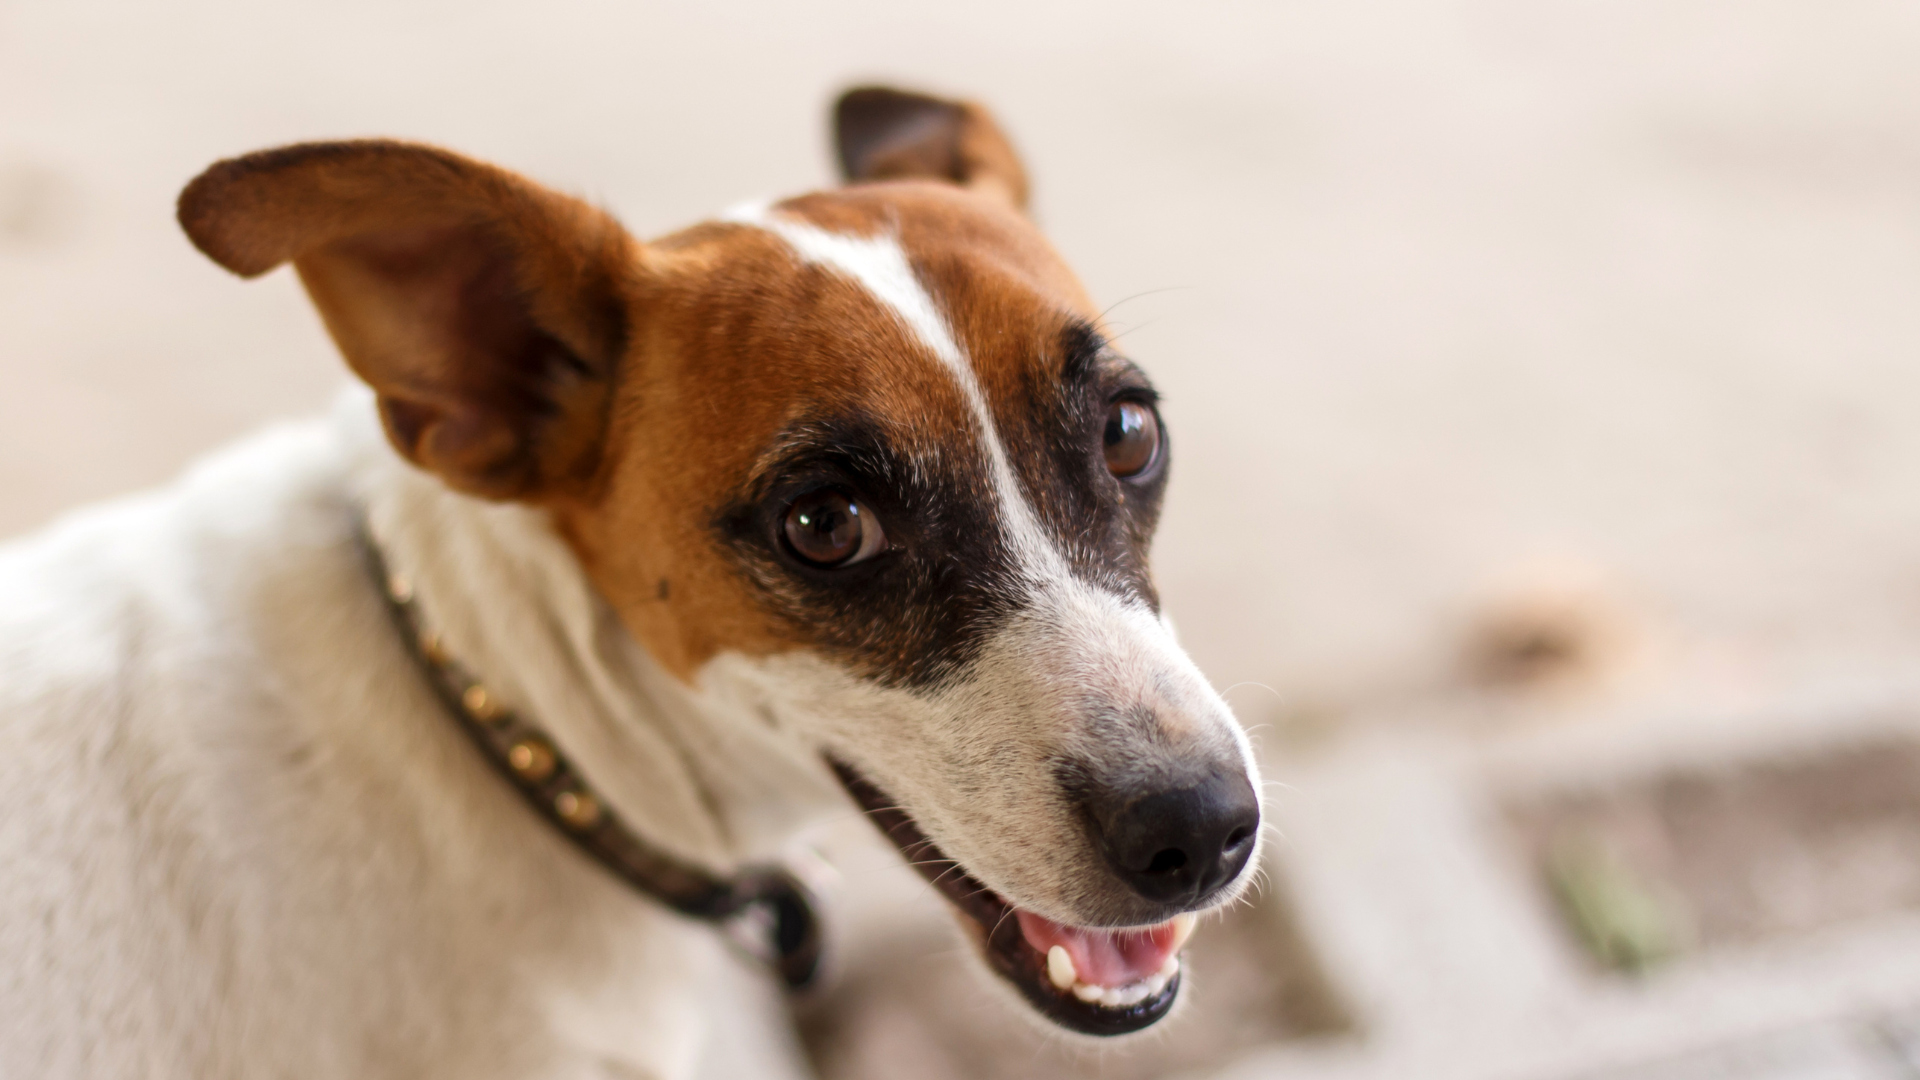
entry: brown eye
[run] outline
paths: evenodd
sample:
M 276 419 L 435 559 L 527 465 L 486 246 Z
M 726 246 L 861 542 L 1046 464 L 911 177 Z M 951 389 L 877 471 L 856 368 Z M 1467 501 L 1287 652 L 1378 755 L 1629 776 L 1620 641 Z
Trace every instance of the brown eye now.
M 837 490 L 821 489 L 802 496 L 788 508 L 783 527 L 785 538 L 792 551 L 804 561 L 823 567 L 838 567 L 861 561 L 880 551 L 883 538 L 878 522 L 862 503 Z
M 1111 406 L 1106 421 L 1103 440 L 1106 464 L 1112 474 L 1123 478 L 1138 475 L 1152 465 L 1157 455 L 1160 441 L 1159 425 L 1152 409 L 1142 403 L 1134 401 L 1118 401 Z

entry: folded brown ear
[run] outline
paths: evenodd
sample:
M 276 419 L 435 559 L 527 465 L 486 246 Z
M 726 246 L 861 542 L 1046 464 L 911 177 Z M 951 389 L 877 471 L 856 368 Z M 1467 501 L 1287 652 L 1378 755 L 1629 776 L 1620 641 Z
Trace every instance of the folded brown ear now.
M 845 92 L 835 106 L 835 139 L 844 178 L 849 182 L 915 178 L 947 180 L 1005 201 L 1017 209 L 1025 210 L 1029 192 L 1027 176 L 1009 140 L 984 108 L 972 102 L 958 102 L 882 87 L 861 87 Z
M 403 454 L 462 490 L 494 498 L 530 498 L 592 475 L 604 433 L 612 372 L 624 347 L 638 245 L 604 212 L 502 170 L 439 149 L 389 141 L 302 144 L 216 163 L 188 185 L 179 199 L 178 218 L 195 245 L 222 266 L 249 278 L 291 260 L 350 367 L 375 389 L 388 436 Z

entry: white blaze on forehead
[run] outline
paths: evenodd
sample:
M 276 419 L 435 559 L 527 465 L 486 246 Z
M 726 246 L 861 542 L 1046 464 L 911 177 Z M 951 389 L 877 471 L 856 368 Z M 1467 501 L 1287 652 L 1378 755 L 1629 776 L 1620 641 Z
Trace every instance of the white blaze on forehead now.
M 973 397 L 980 395 L 972 372 L 945 319 L 914 274 L 899 243 L 891 236 L 861 237 L 829 232 L 804 222 L 778 216 L 763 206 L 747 206 L 728 212 L 727 220 L 753 225 L 780 237 L 807 263 L 825 266 L 860 284 L 901 321 L 932 353 L 953 371 Z
M 915 275 L 900 244 L 891 235 L 859 236 L 834 233 L 774 212 L 766 204 L 750 204 L 728 211 L 722 219 L 759 228 L 780 237 L 806 263 L 822 266 L 862 286 L 884 309 L 892 314 L 954 377 L 978 423 L 1011 540 L 1027 573 L 1036 577 L 1060 577 L 1067 573 L 1063 559 L 1047 539 L 1031 507 L 1022 495 L 971 363 L 954 337 L 947 319 Z

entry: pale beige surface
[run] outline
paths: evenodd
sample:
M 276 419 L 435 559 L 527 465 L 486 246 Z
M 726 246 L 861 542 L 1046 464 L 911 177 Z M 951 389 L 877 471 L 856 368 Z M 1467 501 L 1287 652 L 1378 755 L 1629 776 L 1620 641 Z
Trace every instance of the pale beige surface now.
M 1182 633 L 1249 722 L 1304 734 L 1349 717 L 1457 712 L 1461 629 L 1507 581 L 1527 597 L 1566 589 L 1621 641 L 1607 708 L 1646 718 L 1671 702 L 1737 718 L 1774 700 L 1904 677 L 1920 639 L 1920 7 L 1905 2 L 1418 0 L 1224 4 L 866 3 L 124 3 L 0 0 L 0 535 L 28 528 L 67 506 L 163 480 L 194 454 L 270 418 L 314 412 L 343 374 L 290 276 L 240 284 L 193 253 L 170 220 L 177 188 L 215 157 L 304 138 L 383 134 L 434 140 L 600 199 L 648 236 L 746 200 L 827 182 L 824 107 L 848 80 L 878 77 L 985 98 L 1029 158 L 1043 221 L 1164 389 L 1179 458 L 1157 565 Z M 1397 986 L 1406 950 L 1338 923 L 1354 897 L 1398 891 L 1399 849 L 1350 842 L 1455 827 L 1421 801 L 1424 743 L 1388 741 L 1299 766 L 1314 804 L 1281 803 L 1333 967 Z M 1458 948 L 1460 968 L 1435 967 L 1431 995 L 1375 1012 L 1449 1018 L 1515 995 Z M 1490 927 L 1506 909 L 1461 898 L 1496 889 L 1461 869 L 1462 886 L 1422 886 Z M 1374 922 L 1416 937 L 1433 908 L 1399 918 L 1383 906 Z M 1763 972 L 1726 985 L 1785 987 Z M 1698 998 L 1731 1001 L 1711 980 Z

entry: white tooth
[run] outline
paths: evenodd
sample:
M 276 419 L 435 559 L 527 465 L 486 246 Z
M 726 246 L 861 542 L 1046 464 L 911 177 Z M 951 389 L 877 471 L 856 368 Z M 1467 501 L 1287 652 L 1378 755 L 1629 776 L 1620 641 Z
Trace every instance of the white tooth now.
M 1157 996 L 1163 992 L 1169 981 L 1169 976 L 1157 973 L 1146 981 L 1147 991 L 1147 996 Z
M 1197 923 L 1197 917 L 1195 913 L 1188 912 L 1175 916 L 1171 921 L 1175 930 L 1170 952 L 1178 953 L 1184 946 L 1191 935 Z
M 1175 953 L 1169 955 L 1155 977 L 1163 979 L 1169 979 L 1180 970 L 1181 962 L 1179 956 Z
M 1073 994 L 1082 1001 L 1092 1003 L 1100 1000 L 1105 992 L 1103 988 L 1085 983 L 1076 983 L 1072 988 Z
M 1123 990 L 1119 988 L 1108 988 L 1101 994 L 1100 1004 L 1108 1008 L 1121 1007 Z
M 1147 984 L 1143 982 L 1136 982 L 1122 989 L 1120 993 L 1121 997 L 1121 1004 L 1129 1007 L 1145 1000 L 1149 992 Z
M 1077 980 L 1077 972 L 1070 956 L 1062 945 L 1054 945 L 1048 950 L 1047 963 L 1049 977 L 1054 986 L 1060 990 L 1068 990 Z

